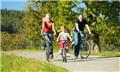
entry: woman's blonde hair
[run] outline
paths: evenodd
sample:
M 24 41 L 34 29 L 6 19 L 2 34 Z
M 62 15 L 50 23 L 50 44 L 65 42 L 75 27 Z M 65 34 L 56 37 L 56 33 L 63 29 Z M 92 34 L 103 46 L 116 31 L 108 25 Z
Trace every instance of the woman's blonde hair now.
M 50 18 L 50 14 L 48 14 L 50 13 L 46 14 L 45 18 Z

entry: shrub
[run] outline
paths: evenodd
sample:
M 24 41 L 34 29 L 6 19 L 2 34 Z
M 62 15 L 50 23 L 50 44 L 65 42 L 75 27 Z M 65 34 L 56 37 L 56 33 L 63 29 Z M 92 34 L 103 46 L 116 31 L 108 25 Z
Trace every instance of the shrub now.
M 25 47 L 25 45 L 24 40 L 22 36 L 18 34 L 10 34 L 6 32 L 1 32 L 1 49 L 5 51 L 10 50 L 19 49 Z

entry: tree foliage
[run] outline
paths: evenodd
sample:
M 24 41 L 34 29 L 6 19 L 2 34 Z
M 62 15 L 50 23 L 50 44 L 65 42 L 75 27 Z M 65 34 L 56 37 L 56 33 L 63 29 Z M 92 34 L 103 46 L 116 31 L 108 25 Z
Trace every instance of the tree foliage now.
M 68 33 L 69 31 L 70 33 L 75 26 L 75 22 L 80 12 L 81 13 L 83 14 L 85 19 L 87 20 L 90 27 L 95 36 L 98 35 L 100 39 L 99 40 L 100 45 L 102 48 L 102 50 L 120 50 L 119 48 L 120 44 L 120 2 L 118 1 L 114 1 L 110 2 L 106 1 L 98 1 L 88 0 L 90 1 L 82 0 L 70 0 L 66 1 L 62 0 L 51 1 L 29 0 L 28 3 L 26 10 L 21 12 L 20 11 L 10 10 L 9 11 L 5 9 L 6 10 L 1 10 L 2 15 L 1 20 L 1 31 L 11 33 L 11 34 L 3 33 L 1 33 L 5 36 L 1 38 L 3 38 L 3 42 L 7 41 L 9 41 L 5 39 L 11 38 L 10 35 L 13 34 L 15 34 L 21 37 L 22 41 L 25 42 L 24 44 L 29 47 L 38 47 L 41 45 L 42 37 L 40 34 L 41 28 L 42 20 L 45 16 L 47 13 L 51 14 L 51 19 L 54 20 L 55 26 L 56 31 L 58 32 L 60 31 L 60 27 L 61 25 L 65 25 L 67 29 Z M 86 7 L 87 8 L 81 8 L 76 6 L 82 3 L 80 2 L 85 3 Z M 77 8 L 78 12 L 72 11 L 72 8 Z
M 120 38 L 119 40 L 120 36 L 120 29 L 116 28 L 119 26 L 120 26 L 120 16 L 119 18 L 120 14 L 119 16 L 120 8 L 120 2 L 118 1 L 109 2 L 107 1 L 88 1 L 90 2 L 85 2 L 87 6 L 87 9 L 83 11 L 84 16 L 87 16 L 85 17 L 90 19 L 88 20 L 92 28 L 92 31 L 99 33 L 100 40 L 100 44 L 103 50 L 107 49 L 108 50 L 114 49 L 113 46 L 114 45 L 117 50 L 119 48 Z
M 22 21 L 21 20 L 24 15 L 22 11 L 20 12 L 21 11 L 12 10 L 2 9 L 1 12 L 1 31 L 3 31 L 11 33 L 15 33 L 19 31 L 20 31 L 22 23 Z

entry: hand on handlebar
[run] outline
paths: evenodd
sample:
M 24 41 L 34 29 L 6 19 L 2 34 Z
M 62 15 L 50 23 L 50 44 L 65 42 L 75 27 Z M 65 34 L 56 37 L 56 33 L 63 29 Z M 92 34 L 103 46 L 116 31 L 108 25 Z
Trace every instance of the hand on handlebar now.
M 55 40 L 58 42 L 59 42 L 59 40 Z
M 92 37 L 95 35 L 91 33 L 92 34 L 88 34 Z
M 56 32 L 54 32 L 54 35 L 56 35 Z
M 43 35 L 43 32 L 41 30 L 41 35 Z

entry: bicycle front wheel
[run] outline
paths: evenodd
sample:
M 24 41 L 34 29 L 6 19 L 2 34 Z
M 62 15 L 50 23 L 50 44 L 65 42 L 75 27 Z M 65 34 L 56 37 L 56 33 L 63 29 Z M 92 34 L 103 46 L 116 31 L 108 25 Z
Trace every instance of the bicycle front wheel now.
M 86 43 L 82 43 L 81 46 L 80 50 L 81 52 L 81 58 L 88 58 L 89 54 L 90 56 L 91 51 L 90 46 L 90 42 L 84 42 Z
M 62 52 L 62 56 L 63 60 L 62 59 L 63 62 L 67 62 L 67 57 L 66 52 L 66 48 L 63 48 L 61 54 Z

